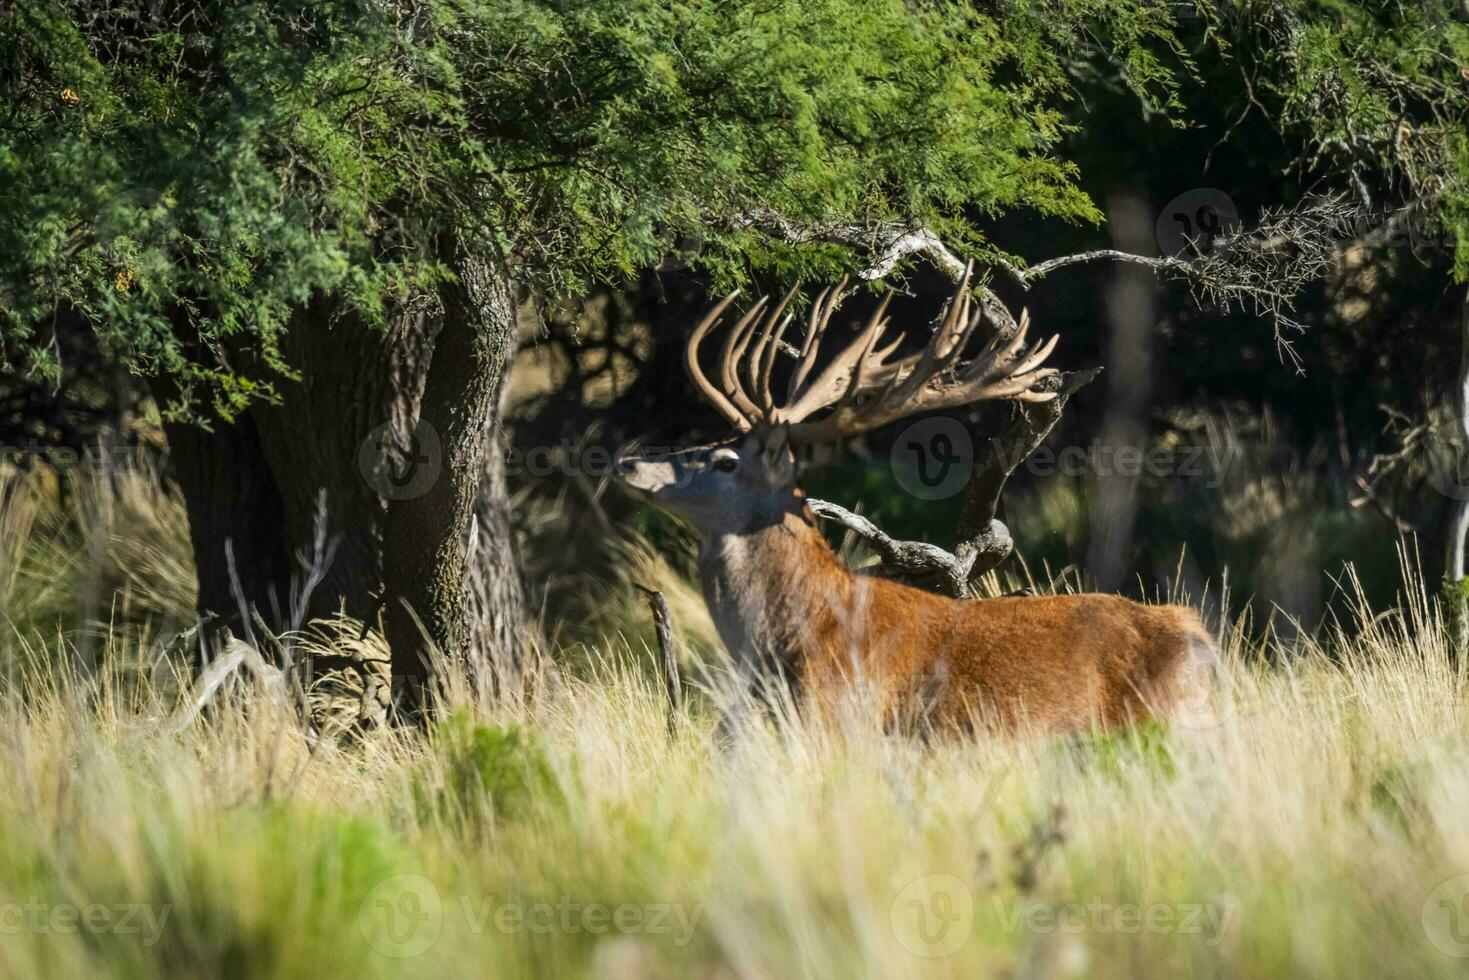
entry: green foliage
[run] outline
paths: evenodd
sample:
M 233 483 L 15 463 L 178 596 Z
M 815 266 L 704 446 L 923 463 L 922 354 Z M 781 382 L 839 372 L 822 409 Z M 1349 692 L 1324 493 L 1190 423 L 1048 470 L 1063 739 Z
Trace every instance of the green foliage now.
M 1452 642 L 1455 655 L 1462 659 L 1469 644 L 1469 579 L 1454 579 L 1446 575 L 1440 584 L 1438 600 L 1447 635 Z
M 9 109 L 0 125 L 0 180 L 9 195 L 0 222 L 0 363 L 37 373 L 57 370 L 47 325 L 58 308 L 78 308 L 133 369 L 178 378 L 186 404 L 205 394 L 226 415 L 265 393 L 266 370 L 285 371 L 278 340 L 293 311 L 315 294 L 334 294 L 371 323 L 446 280 L 454 247 L 471 247 L 549 294 L 567 294 L 678 252 L 713 269 L 722 284 L 763 265 L 783 276 L 833 272 L 851 263 L 844 249 L 776 243 L 748 219 L 773 212 L 795 223 L 923 221 L 969 252 L 988 249 L 974 220 L 1016 210 L 1089 221 L 1099 213 L 1074 184 L 1074 168 L 1055 154 L 1072 65 L 1103 51 L 1147 99 L 1168 103 L 1175 59 L 1168 6 L 1103 0 L 987 6 L 899 0 L 778 0 L 774 2 L 454 0 L 148 4 L 26 0 L 0 9 L 0 87 Z
M 1455 273 L 1460 281 L 1469 280 L 1469 10 L 1458 0 L 1373 0 L 1274 0 L 1268 3 L 1231 0 L 1218 6 L 1243 68 L 1290 137 L 1308 147 L 1309 169 L 1328 175 L 1333 185 L 1348 184 L 1362 199 L 1421 199 L 1455 241 Z
M 559 805 L 563 799 L 559 786 L 542 749 L 534 737 L 515 725 L 489 726 L 478 724 L 464 714 L 455 714 L 438 728 L 438 764 L 420 774 L 414 786 L 415 803 L 422 819 L 477 826 L 487 820 L 505 821 L 525 817 L 536 805 Z
M 1378 813 L 1396 829 L 1410 836 L 1430 822 L 1430 813 L 1424 788 L 1431 778 L 1431 768 L 1426 762 L 1418 761 L 1412 763 L 1397 761 L 1385 764 L 1371 784 L 1367 796 L 1372 811 Z
M 1171 780 L 1177 772 L 1167 729 L 1152 721 L 1130 729 L 1118 731 L 1084 733 L 1062 744 L 1082 771 L 1113 779 L 1142 776 L 1148 779 Z

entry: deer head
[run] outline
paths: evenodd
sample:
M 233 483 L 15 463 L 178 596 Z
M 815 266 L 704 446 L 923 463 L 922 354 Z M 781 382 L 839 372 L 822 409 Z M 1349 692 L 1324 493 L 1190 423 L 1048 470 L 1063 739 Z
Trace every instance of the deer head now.
M 704 530 L 750 531 L 777 522 L 783 514 L 799 506 L 796 488 L 796 460 L 790 448 L 787 426 L 760 426 L 727 442 L 662 454 L 622 457 L 618 462 L 618 474 L 625 489 L 674 513 Z
M 854 338 L 818 370 L 822 342 L 837 308 L 849 294 L 846 279 L 820 293 L 812 307 L 798 348 L 785 340 L 795 317 L 787 311 L 797 291 L 793 288 L 771 308 L 769 297 L 760 297 L 725 335 L 712 381 L 700 364 L 700 350 L 739 293 L 733 291 L 716 304 L 694 329 L 685 351 L 685 367 L 701 393 L 730 423 L 737 435 L 726 442 L 663 454 L 622 457 L 617 471 L 626 489 L 687 519 L 704 531 L 738 532 L 765 526 L 802 507 L 792 448 L 854 436 L 913 414 L 993 399 L 1045 402 L 1056 396 L 1036 386 L 1058 372 L 1042 366 L 1057 339 L 1027 349 L 1028 317 L 1023 313 L 1017 330 L 995 334 L 971 357 L 964 357 L 979 331 L 984 313 L 969 295 L 970 266 L 948 300 L 937 328 L 920 351 L 895 359 L 905 334 L 890 337 L 889 290 Z M 784 397 L 778 402 L 773 392 L 775 375 L 785 372 Z

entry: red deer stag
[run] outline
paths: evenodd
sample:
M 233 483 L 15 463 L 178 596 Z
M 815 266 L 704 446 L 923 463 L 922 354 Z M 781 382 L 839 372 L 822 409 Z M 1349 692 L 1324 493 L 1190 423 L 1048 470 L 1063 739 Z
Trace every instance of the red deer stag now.
M 618 460 L 618 476 L 629 491 L 691 522 L 701 534 L 699 565 L 704 596 L 722 640 L 748 679 L 781 677 L 805 710 L 829 710 L 851 693 L 854 679 L 870 685 L 889 724 L 917 718 L 942 727 L 967 727 L 974 723 L 1052 731 L 1124 724 L 1141 719 L 1203 718 L 1215 645 L 1193 609 L 1141 604 L 1114 595 L 1094 594 L 957 600 L 847 569 L 827 544 L 798 485 L 794 447 L 856 435 L 915 413 L 955 408 L 986 399 L 1046 400 L 1054 396 L 1035 387 L 1057 371 L 1042 366 L 1056 340 L 1026 348 L 1027 317 L 1010 337 L 1000 333 L 967 360 L 963 358 L 984 317 L 968 293 L 966 273 L 923 351 L 895 359 L 902 335 L 885 344 L 887 297 L 880 303 L 855 339 L 818 371 L 818 350 L 844 286 L 824 290 L 815 303 L 798 350 L 785 344 L 794 289 L 770 310 L 767 297 L 757 301 L 726 336 L 713 382 L 700 366 L 699 349 L 737 295 L 725 296 L 696 327 L 688 342 L 685 365 L 698 388 L 738 432 L 727 443 Z M 771 394 L 779 351 L 797 354 L 781 405 Z

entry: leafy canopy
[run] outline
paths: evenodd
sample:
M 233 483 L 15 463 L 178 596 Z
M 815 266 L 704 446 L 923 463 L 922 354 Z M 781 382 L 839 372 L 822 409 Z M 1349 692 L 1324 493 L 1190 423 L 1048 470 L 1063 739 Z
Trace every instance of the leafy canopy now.
M 972 254 L 989 249 L 974 221 L 1019 209 L 1076 221 L 1099 218 L 1057 153 L 1070 67 L 1084 52 L 1105 49 L 1131 86 L 1159 105 L 1170 102 L 1173 39 L 1168 4 L 1093 0 L 969 5 L 938 0 L 287 0 L 273 3 L 26 0 L 0 7 L 0 182 L 9 197 L 0 217 L 0 358 L 11 369 L 54 372 L 50 326 L 59 310 L 78 311 L 130 366 L 207 390 L 222 412 L 245 405 L 260 383 L 231 369 L 231 352 L 246 349 L 281 371 L 277 341 L 292 313 L 314 294 L 333 294 L 371 323 L 452 276 L 452 247 L 471 248 L 548 295 L 566 294 L 680 251 L 728 283 L 763 265 L 786 275 L 831 273 L 850 260 L 838 247 L 790 247 L 766 236 L 743 219 L 767 211 L 798 223 L 923 221 Z
M 1261 109 L 1269 112 L 1291 144 L 1302 147 L 1305 172 L 1368 203 L 1392 205 L 1409 202 L 1438 218 L 1454 248 L 1454 271 L 1458 281 L 1469 281 L 1469 4 L 1454 0 L 1223 0 L 1209 9 L 1232 46 Z

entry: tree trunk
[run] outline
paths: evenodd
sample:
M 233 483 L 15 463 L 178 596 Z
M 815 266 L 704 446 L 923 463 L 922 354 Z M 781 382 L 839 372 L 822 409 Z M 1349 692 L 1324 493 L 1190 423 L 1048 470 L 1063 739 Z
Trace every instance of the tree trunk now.
M 406 472 L 401 460 L 421 390 L 428 357 L 429 328 L 421 314 L 404 315 L 385 329 L 365 325 L 331 298 L 318 297 L 297 312 L 280 346 L 287 363 L 299 370 L 299 380 L 277 381 L 279 401 L 254 405 L 250 411 L 260 431 L 263 453 L 283 500 L 285 540 L 297 574 L 297 622 L 343 612 L 364 622 L 374 617 L 382 583 L 382 535 L 389 498 L 414 489 L 411 480 L 396 479 Z
M 514 567 L 506 527 L 493 507 L 484 509 L 489 521 L 476 524 L 476 504 L 484 487 L 488 454 L 487 426 L 496 425 L 503 379 L 517 339 L 512 286 L 500 272 L 453 250 L 458 281 L 442 290 L 444 317 L 427 371 L 418 419 L 419 430 L 438 445 L 437 476 L 420 495 L 390 501 L 384 526 L 383 609 L 385 632 L 391 647 L 395 692 L 407 714 L 418 715 L 425 707 L 436 654 L 449 663 L 466 660 L 471 652 L 466 570 L 471 526 L 476 530 L 475 554 Z M 520 610 L 505 608 L 520 592 L 503 587 L 512 577 L 492 571 L 488 578 L 490 602 L 506 620 L 492 632 L 514 632 L 520 624 Z M 503 484 L 490 490 L 504 500 Z
M 277 401 L 254 405 L 230 424 L 215 422 L 212 432 L 187 422 L 166 425 L 175 475 L 185 497 L 199 578 L 199 610 L 227 615 L 240 611 L 226 556 L 226 541 L 234 555 L 234 578 L 246 606 L 256 605 L 272 629 L 298 628 L 306 622 L 342 611 L 372 627 L 381 623 L 394 651 L 393 668 L 411 707 L 422 705 L 425 645 L 468 660 L 471 673 L 489 692 L 518 669 L 523 637 L 523 590 L 511 535 L 510 510 L 502 457 L 487 448 L 501 438 L 498 407 L 508 360 L 517 342 L 509 284 L 465 264 L 460 284 L 444 290 L 442 324 L 419 313 L 402 316 L 387 331 L 368 326 L 327 298 L 317 298 L 295 314 L 281 349 L 298 379 L 276 379 Z M 230 354 L 250 374 L 270 376 L 247 350 Z M 161 380 L 155 387 L 161 401 L 177 396 L 176 388 Z
M 1462 661 L 1469 650 L 1469 599 L 1464 586 L 1466 540 L 1469 536 L 1469 498 L 1461 492 L 1452 499 L 1450 506 L 1450 522 L 1446 539 L 1445 582 L 1441 595 L 1447 606 L 1446 616 L 1453 656 Z M 1455 430 L 1449 442 L 1456 455 L 1454 472 L 1456 477 L 1461 474 L 1463 454 L 1469 451 L 1469 291 L 1466 291 L 1461 317 L 1461 358 L 1457 380 L 1454 422 Z
M 1108 464 L 1123 448 L 1144 452 L 1147 438 L 1147 411 L 1153 372 L 1152 353 L 1157 283 L 1152 271 L 1129 262 L 1117 265 L 1106 299 L 1109 328 L 1107 346 L 1108 394 L 1100 441 L 1105 453 L 1092 475 L 1095 497 L 1085 566 L 1099 592 L 1115 592 L 1126 582 L 1131 564 L 1138 505 L 1139 474 Z M 1155 243 L 1154 223 L 1144 202 L 1131 194 L 1120 194 L 1109 203 L 1109 221 L 1115 248 L 1134 254 L 1148 254 Z
M 283 534 L 284 521 L 281 497 L 264 459 L 258 431 L 249 415 L 228 423 L 215 419 L 210 429 L 190 423 L 165 422 L 164 427 L 170 450 L 171 471 L 185 499 L 197 579 L 196 607 L 202 616 L 230 617 L 255 607 L 270 626 L 277 628 L 285 621 L 292 572 Z M 179 392 L 165 379 L 152 384 L 156 399 L 164 405 L 177 398 Z
M 1467 291 L 1461 313 L 1461 357 L 1455 393 L 1454 438 L 1461 452 L 1469 448 L 1469 293 Z M 1465 577 L 1465 555 L 1466 539 L 1469 535 L 1469 499 L 1461 495 L 1453 504 L 1446 550 L 1445 574 L 1451 582 L 1458 582 Z
M 488 435 L 487 456 L 465 548 L 469 629 L 466 666 L 477 689 L 487 694 L 518 689 L 525 651 L 525 586 L 513 541 L 512 515 L 505 470 L 501 412 L 497 409 Z

